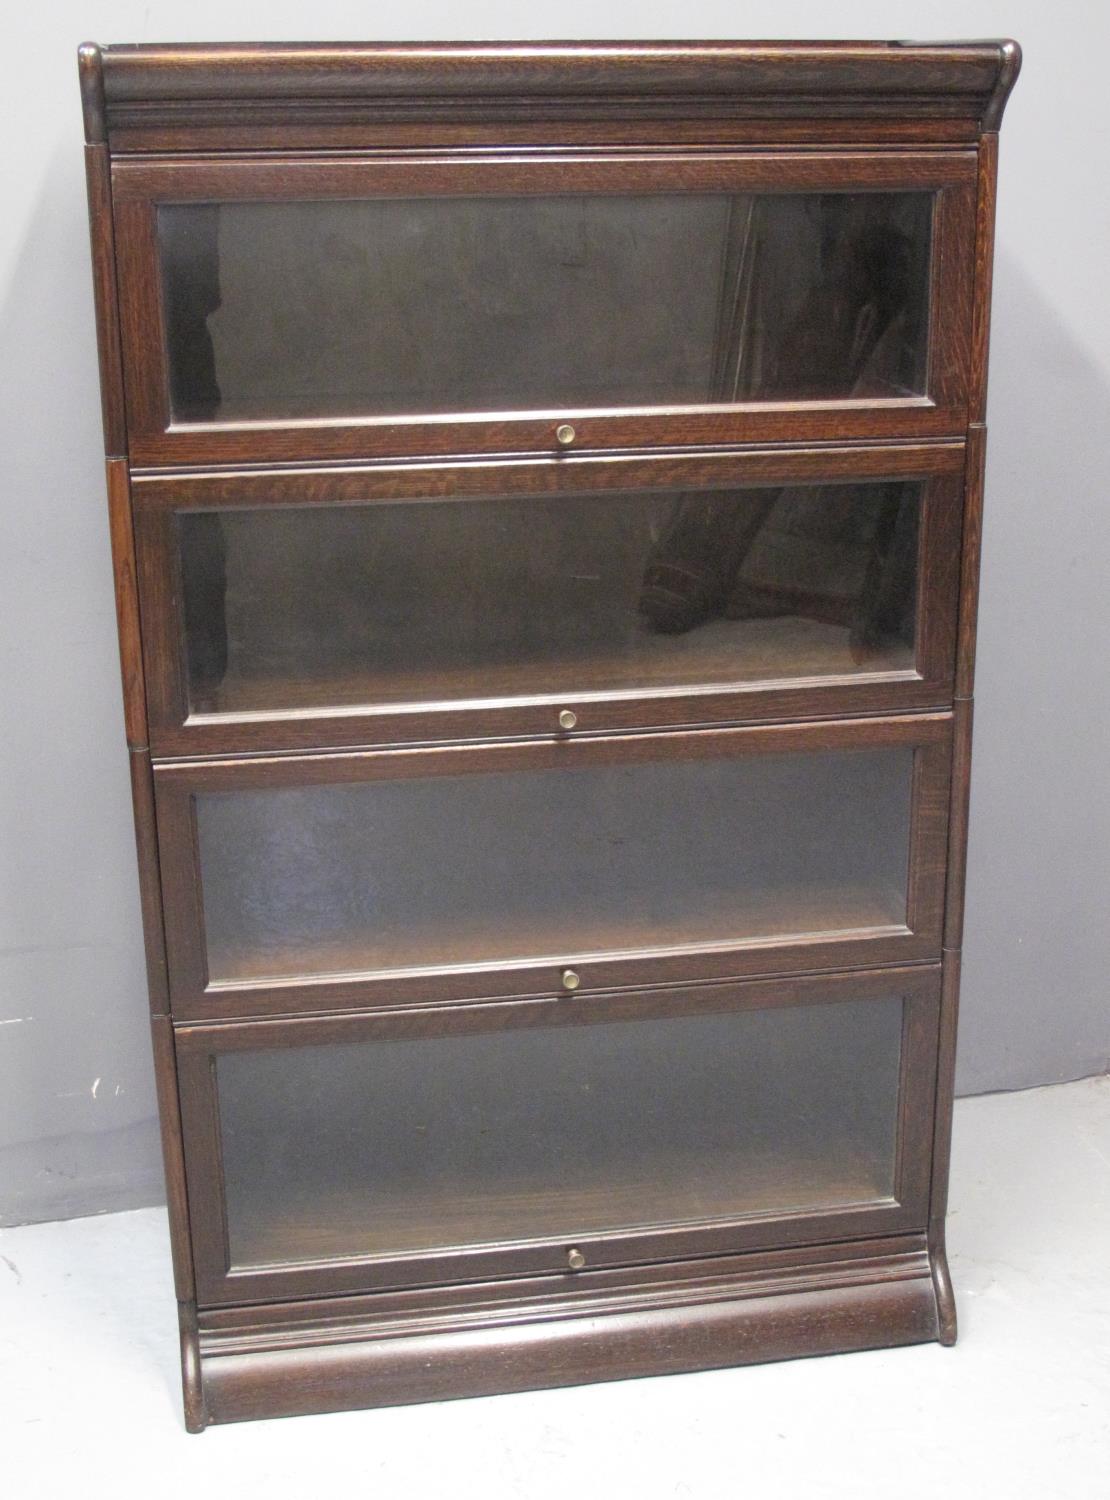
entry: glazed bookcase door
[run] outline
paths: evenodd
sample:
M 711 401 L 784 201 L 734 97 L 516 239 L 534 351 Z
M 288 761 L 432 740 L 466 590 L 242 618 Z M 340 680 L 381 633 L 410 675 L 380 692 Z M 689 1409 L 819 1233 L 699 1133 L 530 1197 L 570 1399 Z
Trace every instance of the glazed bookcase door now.
M 952 696 L 964 455 L 958 442 L 881 448 L 626 458 L 383 465 L 343 471 L 278 471 L 137 479 L 134 488 L 152 745 L 161 755 L 562 733 L 570 717 L 577 733 L 941 706 Z
M 119 262 L 134 298 L 123 332 L 132 461 L 140 464 L 496 451 L 553 451 L 669 444 L 953 435 L 966 426 L 975 180 L 974 152 L 629 154 L 586 150 L 526 159 L 494 153 L 405 157 L 118 163 L 112 172 Z
M 172 997 L 178 1017 L 262 1015 L 356 1003 L 390 1004 L 612 988 L 939 957 L 950 755 L 950 717 L 936 716 L 464 747 L 159 764 L 155 772 Z
M 178 1053 L 199 1298 L 202 1305 L 370 1290 L 507 1275 L 526 1276 L 920 1229 L 925 1217 L 939 985 L 936 968 L 617 995 L 192 1028 L 179 1033 Z

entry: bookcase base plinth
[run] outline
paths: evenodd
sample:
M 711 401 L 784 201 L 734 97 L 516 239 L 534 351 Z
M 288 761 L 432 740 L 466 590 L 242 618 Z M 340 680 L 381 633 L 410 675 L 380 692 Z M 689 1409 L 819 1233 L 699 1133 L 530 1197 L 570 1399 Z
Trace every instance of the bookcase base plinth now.
M 913 1236 L 804 1250 L 511 1283 L 201 1312 L 199 1342 L 203 1419 L 193 1429 L 212 1423 L 441 1400 L 735 1366 L 766 1361 L 936 1341 L 941 1335 L 934 1275 L 924 1237 Z

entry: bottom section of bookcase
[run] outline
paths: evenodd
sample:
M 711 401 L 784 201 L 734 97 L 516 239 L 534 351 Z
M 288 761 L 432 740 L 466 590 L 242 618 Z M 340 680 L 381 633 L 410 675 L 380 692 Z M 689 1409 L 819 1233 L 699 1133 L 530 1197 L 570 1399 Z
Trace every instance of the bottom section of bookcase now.
M 194 1432 L 214 1423 L 441 1400 L 734 1366 L 772 1360 L 890 1347 L 954 1337 L 950 1287 L 942 1248 L 929 1249 L 923 1235 L 781 1251 L 504 1282 L 204 1311 L 183 1316 L 182 1348 L 187 1426 Z

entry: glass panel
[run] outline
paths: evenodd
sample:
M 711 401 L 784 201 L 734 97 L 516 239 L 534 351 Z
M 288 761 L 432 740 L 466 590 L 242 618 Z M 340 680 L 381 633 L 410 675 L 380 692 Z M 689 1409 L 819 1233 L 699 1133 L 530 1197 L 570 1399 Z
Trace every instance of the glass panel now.
M 429 413 L 889 396 L 924 390 L 932 195 L 926 193 L 676 194 L 389 198 L 349 201 L 166 204 L 158 209 L 172 411 L 177 422 L 378 414 Z
M 231 714 L 361 704 L 419 702 L 842 676 L 913 669 L 920 484 L 874 483 L 710 491 L 545 496 L 517 499 L 179 513 L 190 706 L 194 712 Z
M 783 1009 L 512 1030 L 445 1037 L 227 1054 L 218 1059 L 217 1074 L 231 1262 L 237 1266 L 549 1238 L 569 1240 L 595 1232 L 867 1203 L 893 1196 L 903 1003 L 893 997 Z
M 545 958 L 604 951 L 788 936 L 905 924 L 913 750 L 897 749 L 754 755 L 734 758 L 382 780 L 367 783 L 197 794 L 196 809 L 210 976 L 227 980 Z

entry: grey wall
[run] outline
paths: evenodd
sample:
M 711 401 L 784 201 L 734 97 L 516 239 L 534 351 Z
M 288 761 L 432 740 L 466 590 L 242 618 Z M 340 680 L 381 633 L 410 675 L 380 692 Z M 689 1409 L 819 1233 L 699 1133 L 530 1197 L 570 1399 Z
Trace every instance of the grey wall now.
M 1103 63 L 1110 25 L 1103 1 L 847 0 L 845 4 L 696 0 L 679 8 L 647 0 L 569 0 L 537 7 L 414 0 L 401 12 L 334 0 L 253 6 L 240 0 L 178 0 L 154 7 L 134 0 L 20 6 L 5 18 L 8 55 L 18 60 L 5 81 L 5 211 L 0 221 L 3 499 L 0 505 L 0 636 L 3 652 L 0 741 L 0 1223 L 87 1213 L 157 1201 L 161 1196 L 100 457 L 101 446 L 74 49 L 78 42 L 323 37 L 1018 36 L 1027 59 L 1003 132 L 990 412 L 991 431 L 959 1088 L 966 1093 L 1058 1081 L 1110 1068 L 1110 871 L 1109 506 L 1104 496 L 1110 465 L 1110 172 Z

